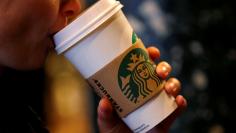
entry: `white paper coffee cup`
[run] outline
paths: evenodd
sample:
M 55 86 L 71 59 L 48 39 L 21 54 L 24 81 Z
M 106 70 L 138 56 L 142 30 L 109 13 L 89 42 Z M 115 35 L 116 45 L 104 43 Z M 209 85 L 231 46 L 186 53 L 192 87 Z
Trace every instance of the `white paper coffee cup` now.
M 54 40 L 56 45 L 56 50 L 58 54 L 62 54 L 78 69 L 85 79 L 87 79 L 99 71 L 119 56 L 128 49 L 129 49 L 132 44 L 133 34 L 133 28 L 132 28 L 121 10 L 122 6 L 119 1 L 113 0 L 100 0 L 87 10 L 83 13 L 74 21 L 66 27 L 60 31 L 54 36 Z M 134 132 L 140 133 L 147 132 L 163 120 L 173 112 L 177 107 L 175 100 L 172 96 L 167 95 L 165 91 L 161 91 L 158 95 L 154 97 L 143 105 L 132 112 L 121 118 L 130 128 Z

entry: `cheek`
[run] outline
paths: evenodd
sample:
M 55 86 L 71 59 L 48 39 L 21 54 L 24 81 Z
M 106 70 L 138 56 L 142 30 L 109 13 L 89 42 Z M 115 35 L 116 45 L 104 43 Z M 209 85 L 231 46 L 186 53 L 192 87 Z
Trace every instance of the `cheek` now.
M 51 12 L 50 13 L 43 15 L 45 14 L 41 14 L 42 18 L 41 16 L 41 21 L 38 21 L 36 26 L 42 26 L 43 29 L 47 30 L 47 31 L 49 35 L 50 31 L 55 24 L 57 22 L 58 18 L 59 15 L 57 10 L 52 10 L 52 9 L 47 12 Z
M 48 32 L 49 30 L 54 24 L 56 22 L 59 15 L 59 0 L 39 0 L 42 2 L 37 2 L 38 5 L 36 6 L 32 9 L 33 13 L 31 13 L 30 18 L 31 23 L 33 27 L 31 28 L 41 31 L 46 31 Z M 36 32 L 37 34 L 37 31 Z
M 57 0 L 33 0 L 33 3 L 28 3 L 28 5 L 22 5 L 17 8 L 13 8 L 13 10 L 8 10 L 8 16 L 0 16 L 0 18 L 5 18 L 5 20 L 0 22 L 0 31 L 1 29 L 0 36 L 1 43 L 0 52 L 1 60 L 0 64 L 4 64 L 11 67 L 16 68 L 22 69 L 27 68 L 35 68 L 40 66 L 44 61 L 47 54 L 48 46 L 51 42 L 49 35 L 49 30 L 57 20 L 59 9 L 59 2 L 54 3 L 49 1 L 59 1 Z M 18 15 L 15 13 L 18 12 Z
M 63 15 L 58 13 L 57 17 L 52 26 L 50 27 L 49 32 L 50 34 L 54 34 L 59 31 L 63 28 L 68 24 L 68 18 L 64 16 Z

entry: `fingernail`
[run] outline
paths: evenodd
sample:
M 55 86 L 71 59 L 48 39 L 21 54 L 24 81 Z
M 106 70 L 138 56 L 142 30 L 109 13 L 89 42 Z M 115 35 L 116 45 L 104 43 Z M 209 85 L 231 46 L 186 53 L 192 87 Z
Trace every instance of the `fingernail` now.
M 158 49 L 155 47 L 149 47 L 148 49 L 150 57 L 152 60 L 159 59 L 160 57 L 160 53 L 159 49 Z
M 166 82 L 165 86 L 165 90 L 166 90 L 168 94 L 171 94 L 171 84 L 170 86 L 171 83 L 170 82 Z
M 173 93 L 174 91 L 177 95 L 178 92 L 178 90 L 179 92 L 181 88 L 181 84 L 180 81 L 174 78 L 171 78 L 172 81 L 174 85 L 173 86 Z
M 178 98 L 183 100 L 180 100 L 180 103 L 179 104 L 184 107 L 185 106 L 187 105 L 187 102 L 185 98 L 181 95 L 179 95 Z
M 163 61 L 164 62 L 159 63 L 157 67 L 156 71 L 160 77 L 164 79 L 168 76 L 171 71 L 172 68 L 171 67 L 168 63 Z
M 178 91 L 177 93 L 178 89 L 178 85 L 174 83 L 172 83 L 172 93 L 175 95 L 177 95 Z
M 111 112 L 112 112 L 110 108 L 107 108 L 105 102 L 104 104 L 102 100 L 99 104 L 100 108 L 99 109 L 99 115 L 100 113 L 99 117 L 100 115 L 102 119 L 106 119 L 106 120 L 111 118 Z
M 165 77 L 167 77 L 169 75 L 169 71 L 167 67 L 165 66 L 163 66 L 162 69 L 162 71 Z

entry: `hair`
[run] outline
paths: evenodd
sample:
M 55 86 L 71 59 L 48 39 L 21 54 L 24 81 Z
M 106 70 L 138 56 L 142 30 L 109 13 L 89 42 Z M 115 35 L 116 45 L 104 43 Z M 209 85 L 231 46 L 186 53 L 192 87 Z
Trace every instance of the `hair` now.
M 137 69 L 138 64 L 133 71 L 132 75 L 131 73 L 130 84 L 130 88 L 132 91 L 134 95 L 133 96 L 133 97 L 127 97 L 130 98 L 137 99 L 140 95 L 144 98 L 150 94 L 151 92 L 152 94 L 152 90 L 149 89 L 147 85 L 147 81 L 140 76 L 137 70 Z M 150 78 L 156 81 L 157 85 L 161 84 L 161 80 L 160 79 L 155 72 L 155 70 L 152 64 L 148 62 L 144 62 L 141 64 L 145 65 L 149 73 L 149 80 Z M 133 98 L 134 96 L 136 98 Z M 138 88 L 138 92 L 137 90 Z

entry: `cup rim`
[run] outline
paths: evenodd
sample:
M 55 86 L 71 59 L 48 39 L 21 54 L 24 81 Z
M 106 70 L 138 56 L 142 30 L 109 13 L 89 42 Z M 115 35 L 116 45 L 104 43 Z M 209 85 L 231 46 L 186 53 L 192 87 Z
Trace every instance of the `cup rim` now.
M 55 48 L 58 54 L 61 54 L 88 35 L 90 33 L 96 29 L 120 10 L 123 6 L 119 1 L 113 0 L 100 0 L 86 10 L 72 22 L 57 33 L 53 37 L 56 48 Z

